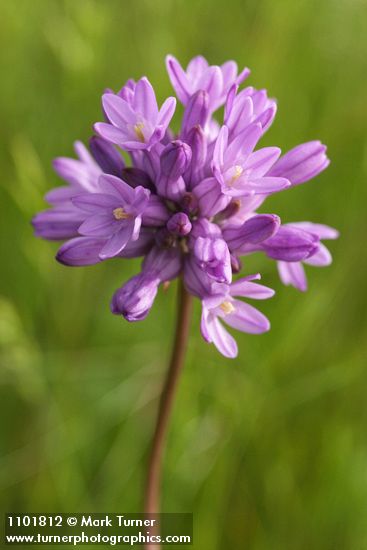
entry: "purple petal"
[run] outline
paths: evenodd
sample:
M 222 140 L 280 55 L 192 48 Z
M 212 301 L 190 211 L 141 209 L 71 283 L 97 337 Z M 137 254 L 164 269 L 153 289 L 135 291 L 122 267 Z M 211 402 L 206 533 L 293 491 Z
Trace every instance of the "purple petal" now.
M 72 198 L 72 203 L 79 208 L 87 212 L 92 213 L 100 213 L 104 212 L 109 209 L 111 210 L 115 207 L 120 205 L 116 203 L 116 197 L 112 195 L 108 194 L 96 193 L 90 193 L 78 195 Z
M 311 179 L 323 170 L 329 165 L 329 160 L 326 155 L 326 146 L 318 141 L 313 141 L 299 145 L 288 152 L 280 158 L 270 171 L 270 175 L 277 176 L 281 176 L 285 177 L 291 181 L 292 185 L 296 185 L 302 183 Z
M 78 235 L 78 228 L 83 219 L 83 215 L 73 207 L 65 208 L 57 207 L 39 213 L 33 217 L 32 222 L 36 236 L 49 240 L 62 240 L 71 238 Z
M 157 120 L 157 125 L 161 126 L 165 131 L 171 120 L 175 111 L 176 105 L 176 100 L 174 97 L 170 97 L 165 100 L 160 109 Z
M 45 200 L 49 203 L 53 205 L 57 205 L 59 203 L 65 202 L 69 201 L 71 197 L 75 196 L 75 194 L 80 192 L 80 189 L 74 186 L 68 186 L 62 186 L 55 188 L 48 192 L 45 196 Z
M 103 138 L 110 142 L 120 146 L 120 147 L 125 148 L 126 140 L 126 132 L 107 123 L 94 123 L 94 130 Z M 145 144 L 141 144 L 141 148 L 145 148 Z
M 238 70 L 238 67 L 236 62 L 232 60 L 230 60 L 221 65 L 220 69 L 222 73 L 223 81 L 225 84 L 234 82 L 236 78 Z
M 233 300 L 232 303 L 234 307 L 234 311 L 226 315 L 223 319 L 226 324 L 240 331 L 252 334 L 260 334 L 269 330 L 270 328 L 270 322 L 262 313 L 252 306 L 239 300 Z
M 247 183 L 247 189 L 251 190 L 257 194 L 269 194 L 277 192 L 289 187 L 291 186 L 290 181 L 284 178 L 276 177 L 263 177 L 251 181 Z
M 224 163 L 224 156 L 225 152 L 228 142 L 228 128 L 225 126 L 223 126 L 220 131 L 216 141 L 213 153 L 213 170 L 219 172 Z
M 99 137 L 93 136 L 90 140 L 90 148 L 93 156 L 96 161 L 101 168 L 103 172 L 117 176 L 121 177 L 121 173 L 125 165 L 121 155 L 113 146 L 113 145 Z
M 134 200 L 135 194 L 134 190 L 126 183 L 119 178 L 112 175 L 101 175 L 98 181 L 98 185 L 103 194 L 112 195 L 121 201 L 121 200 L 128 204 L 129 204 Z
M 190 87 L 186 74 L 177 60 L 173 56 L 169 55 L 166 58 L 166 66 L 169 77 L 172 85 L 176 93 L 179 100 L 184 104 L 189 100 L 191 94 Z
M 205 216 L 210 217 L 225 209 L 231 199 L 229 196 L 223 194 L 219 182 L 214 178 L 207 178 L 200 183 L 194 188 L 193 192 L 198 201 L 199 208 L 201 216 Z
M 238 353 L 238 348 L 236 342 L 232 336 L 228 333 L 215 316 L 210 313 L 203 313 L 202 322 L 201 324 L 203 337 L 208 341 L 213 343 L 221 354 L 229 358 L 235 358 Z
M 245 67 L 237 77 L 236 80 L 236 84 L 238 85 L 242 83 L 250 74 L 251 72 L 249 68 Z
M 108 237 L 116 231 L 120 226 L 121 222 L 114 219 L 112 213 L 110 214 L 96 214 L 89 217 L 81 224 L 78 230 L 81 235 L 89 236 L 94 237 Z
M 155 195 L 151 195 L 148 204 L 144 210 L 142 216 L 143 224 L 147 226 L 161 226 L 165 224 L 170 217 L 170 213 L 167 208 L 163 202 L 159 197 Z
M 266 147 L 252 153 L 249 157 L 246 162 L 246 169 L 251 169 L 251 178 L 257 179 L 265 174 L 277 160 L 281 154 L 281 150 L 277 147 Z
M 310 222 L 296 222 L 291 224 L 291 225 L 312 233 L 316 235 L 321 239 L 337 239 L 339 236 L 339 231 L 329 226 L 323 224 L 319 224 Z
M 245 297 L 253 299 L 259 299 L 259 300 L 271 298 L 276 292 L 272 289 L 260 284 L 251 282 L 247 276 L 238 280 L 231 284 L 230 289 L 230 295 L 233 296 Z
M 330 252 L 326 247 L 326 246 L 321 243 L 320 242 L 317 252 L 310 257 L 304 260 L 306 264 L 318 267 L 322 267 L 330 265 L 332 262 L 332 257 Z
M 133 102 L 133 107 L 136 112 L 142 115 L 145 119 L 155 123 L 157 119 L 158 113 L 158 107 L 156 99 L 154 90 L 148 79 L 145 76 L 136 83 Z
M 182 270 L 182 256 L 180 250 L 176 248 L 165 249 L 157 246 L 151 250 L 144 260 L 143 265 L 143 272 L 157 278 L 161 281 L 167 281 L 176 278 Z
M 136 124 L 136 116 L 134 112 L 128 103 L 120 97 L 114 94 L 107 93 L 102 96 L 102 102 L 104 110 L 108 118 L 115 127 L 124 128 L 128 124 Z
M 103 239 L 98 239 L 86 237 L 78 237 L 70 240 L 61 246 L 56 256 L 57 261 L 68 266 L 83 266 L 92 265 L 101 262 L 101 258 L 99 257 L 99 253 L 106 241 Z
M 260 124 L 250 124 L 247 128 L 240 133 L 231 143 L 227 149 L 225 157 L 230 162 L 235 163 L 237 159 L 244 158 L 250 154 L 259 140 L 262 135 L 262 128 Z
M 307 291 L 307 280 L 304 269 L 301 262 L 288 262 L 278 261 L 277 264 L 279 275 L 281 280 L 286 286 L 290 285 L 294 287 L 303 292 Z
M 102 260 L 114 257 L 122 251 L 132 237 L 134 228 L 134 224 L 129 223 L 129 224 L 123 227 L 109 238 L 107 242 L 104 246 L 100 252 L 100 257 Z
M 187 71 L 187 75 L 189 75 L 190 79 L 197 81 L 200 76 L 208 67 L 208 62 L 203 56 L 199 55 L 191 59 L 187 66 L 186 73 Z

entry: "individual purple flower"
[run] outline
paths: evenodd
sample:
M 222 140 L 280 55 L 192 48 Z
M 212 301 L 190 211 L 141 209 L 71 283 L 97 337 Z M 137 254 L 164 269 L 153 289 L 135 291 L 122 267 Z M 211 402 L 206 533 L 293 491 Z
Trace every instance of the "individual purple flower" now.
M 284 177 L 288 179 L 293 186 L 307 181 L 315 177 L 322 171 L 326 169 L 330 162 L 326 155 L 326 146 L 319 141 L 312 141 L 299 145 L 292 149 L 282 156 L 271 168 L 268 175 L 278 177 Z
M 174 113 L 176 101 L 173 97 L 167 99 L 159 110 L 153 88 L 147 78 L 143 77 L 136 84 L 127 101 L 120 96 L 109 93 L 103 95 L 103 107 L 110 123 L 96 123 L 94 127 L 97 133 L 107 140 L 126 150 L 149 149 L 163 138 Z
M 166 65 L 170 80 L 179 100 L 185 105 L 189 102 L 190 98 L 199 90 L 207 92 L 209 99 L 210 110 L 214 111 L 224 104 L 228 92 L 233 83 L 240 84 L 247 78 L 250 73 L 249 69 L 245 68 L 239 75 L 237 65 L 234 61 L 229 61 L 220 66 L 210 66 L 204 57 L 198 56 L 192 59 L 188 65 L 185 72 L 179 62 L 172 55 L 168 55 L 166 59 Z
M 284 284 L 293 286 L 304 293 L 307 289 L 307 280 L 305 271 L 303 264 L 319 267 L 329 266 L 332 262 L 332 257 L 328 249 L 323 243 L 319 242 L 317 250 L 313 255 L 301 261 L 293 262 L 278 261 L 277 265 L 280 278 Z M 296 222 L 298 223 L 289 224 L 296 228 L 303 230 L 317 236 L 320 240 L 337 239 L 340 233 L 335 229 L 321 224 L 316 224 L 309 222 Z
M 150 192 L 142 187 L 132 188 L 120 179 L 110 175 L 104 175 L 99 178 L 99 193 L 81 194 L 72 199 L 74 205 L 86 212 L 86 219 L 80 226 L 78 230 L 81 235 L 92 237 L 107 238 L 106 242 L 99 254 L 102 259 L 110 258 L 120 253 L 130 240 L 138 240 L 143 213 L 149 201 Z
M 119 155 L 112 145 L 99 138 L 92 138 L 90 142 L 91 152 L 79 141 L 75 142 L 74 147 L 78 159 L 63 157 L 56 158 L 53 163 L 54 168 L 58 175 L 67 182 L 68 186 L 60 186 L 47 193 L 45 198 L 53 207 L 34 216 L 32 222 L 36 236 L 50 240 L 63 240 L 78 236 L 78 228 L 83 221 L 84 217 L 83 211 L 73 205 L 71 199 L 81 193 L 92 193 L 98 191 L 98 181 L 102 172 L 102 164 L 107 171 L 118 172 L 124 167 L 123 159 L 118 160 Z
M 212 166 L 214 175 L 220 184 L 222 192 L 228 196 L 237 197 L 256 194 L 270 194 L 290 186 L 289 180 L 282 177 L 270 177 L 265 175 L 279 157 L 281 150 L 276 147 L 268 147 L 253 151 L 255 146 L 262 134 L 261 124 L 251 124 L 228 145 L 228 128 L 223 126 L 218 136 L 214 149 Z
M 266 299 L 274 296 L 274 291 L 267 287 L 252 282 L 253 280 L 261 278 L 259 274 L 241 278 L 230 286 L 225 294 L 222 293 L 222 287 L 218 289 L 218 293 L 204 298 L 202 301 L 202 308 L 201 331 L 204 339 L 209 343 L 213 343 L 222 354 L 227 357 L 232 358 L 236 357 L 238 353 L 237 345 L 235 340 L 227 331 L 220 322 L 222 321 L 231 327 L 241 331 L 253 334 L 260 334 L 270 330 L 270 324 L 268 320 L 262 313 L 252 306 L 235 298 L 242 297 L 256 299 Z

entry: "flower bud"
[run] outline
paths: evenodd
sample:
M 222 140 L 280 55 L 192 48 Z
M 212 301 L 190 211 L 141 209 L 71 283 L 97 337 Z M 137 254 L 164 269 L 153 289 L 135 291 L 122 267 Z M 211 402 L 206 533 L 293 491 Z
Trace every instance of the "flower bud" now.
M 228 227 L 223 230 L 223 235 L 231 250 L 237 250 L 242 246 L 246 244 L 256 244 L 270 238 L 278 229 L 280 224 L 280 220 L 278 216 L 270 214 L 260 214 L 254 216 L 246 221 L 240 226 Z
M 167 225 L 167 229 L 172 233 L 179 236 L 184 236 L 191 232 L 192 225 L 186 213 L 180 212 L 175 214 L 168 220 Z
M 148 314 L 152 306 L 157 293 L 159 283 L 159 279 L 143 274 L 138 274 L 132 278 L 124 285 L 114 293 L 111 303 L 111 310 L 113 314 L 121 315 L 127 320 L 131 322 L 143 320 Z
M 176 140 L 167 145 L 161 155 L 160 161 L 161 173 L 164 176 L 168 177 L 175 182 L 187 169 L 191 161 L 191 148 L 185 143 L 179 140 Z
M 209 113 L 209 96 L 207 92 L 203 90 L 199 90 L 193 95 L 192 95 L 185 109 L 183 117 L 182 128 L 182 135 L 184 135 L 191 130 L 194 126 L 200 125 L 203 128 L 207 122 Z
M 261 244 L 261 247 L 269 257 L 276 260 L 280 260 L 288 262 L 295 262 L 303 260 L 315 254 L 319 247 L 319 240 L 318 236 L 297 228 L 285 225 L 280 227 L 277 233 L 272 237 Z

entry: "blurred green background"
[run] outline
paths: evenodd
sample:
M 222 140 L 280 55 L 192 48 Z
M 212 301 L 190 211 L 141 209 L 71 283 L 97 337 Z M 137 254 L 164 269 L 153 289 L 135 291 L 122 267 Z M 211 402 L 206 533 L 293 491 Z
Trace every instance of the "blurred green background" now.
M 199 306 L 197 302 L 186 366 L 178 393 L 166 454 L 163 493 L 164 511 L 194 511 L 195 547 L 201 550 L 237 549 L 260 550 L 367 550 L 366 239 L 367 162 L 366 149 L 367 3 L 363 0 L 134 0 L 0 0 L 0 60 L 1 269 L 0 326 L 1 510 L 6 511 L 140 512 L 143 479 L 160 386 L 169 352 L 175 311 L 175 285 L 159 296 L 149 317 L 142 324 L 129 324 L 109 313 L 109 301 L 114 289 L 138 270 L 139 261 L 116 261 L 82 269 L 67 269 L 53 260 L 58 245 L 34 239 L 29 221 L 35 212 L 44 208 L 43 194 L 59 182 L 50 165 L 53 156 L 71 156 L 74 139 L 88 140 L 93 122 L 100 119 L 100 96 L 105 87 L 117 89 L 130 77 L 149 76 L 161 101 L 171 91 L 164 65 L 165 54 L 174 53 L 185 65 L 192 56 L 202 53 L 214 64 L 233 58 L 252 69 L 250 85 L 268 88 L 270 95 L 278 98 L 278 117 L 263 141 L 286 150 L 303 141 L 320 139 L 327 144 L 332 166 L 316 180 L 268 200 L 265 210 L 277 212 L 284 221 L 310 220 L 338 227 L 342 237 L 331 244 L 335 264 L 325 269 L 308 268 L 309 290 L 306 295 L 280 285 L 273 263 L 258 255 L 245 262 L 245 272 L 262 271 L 264 283 L 276 289 L 276 297 L 260 306 L 272 321 L 271 333 L 258 337 L 236 333 L 241 355 L 234 361 L 227 360 L 202 341 L 199 332 Z

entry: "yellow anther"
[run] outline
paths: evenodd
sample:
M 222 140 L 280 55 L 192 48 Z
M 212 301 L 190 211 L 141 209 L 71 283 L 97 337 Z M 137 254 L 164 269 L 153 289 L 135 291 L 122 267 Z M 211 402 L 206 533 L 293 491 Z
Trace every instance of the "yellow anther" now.
M 234 168 L 234 173 L 230 180 L 229 184 L 230 186 L 234 184 L 237 179 L 242 175 L 243 171 L 243 170 L 242 166 L 238 165 L 235 165 Z
M 234 312 L 235 311 L 235 307 L 233 305 L 230 301 L 224 301 L 220 306 L 220 307 L 226 316 L 227 315 Z
M 126 213 L 122 207 L 118 207 L 113 210 L 113 215 L 116 220 L 122 220 L 127 219 L 131 216 L 130 215 Z
M 138 124 L 134 125 L 134 130 L 137 137 L 139 141 L 144 142 L 145 142 L 145 138 L 143 132 L 144 124 L 142 123 L 136 123 Z

